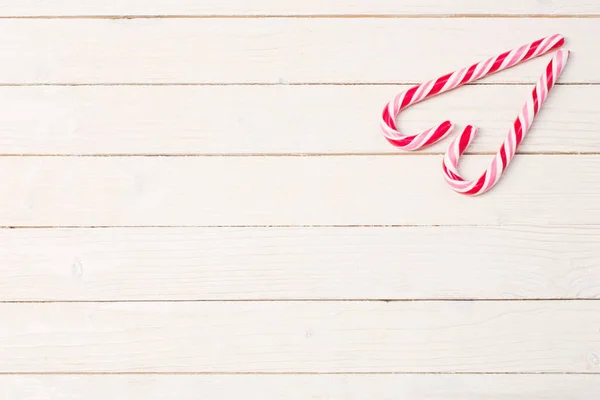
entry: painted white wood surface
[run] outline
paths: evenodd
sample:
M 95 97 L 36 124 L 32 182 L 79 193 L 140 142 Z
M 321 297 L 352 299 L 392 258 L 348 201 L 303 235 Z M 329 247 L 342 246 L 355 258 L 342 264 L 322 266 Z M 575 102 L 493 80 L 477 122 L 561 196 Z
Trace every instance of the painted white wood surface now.
M 304 154 L 393 154 L 402 152 L 387 142 L 381 133 L 378 125 L 382 108 L 395 94 L 407 89 L 407 85 L 373 86 L 84 86 L 0 87 L 3 115 L 0 119 L 0 154 Z M 414 106 L 399 115 L 398 120 L 401 129 L 410 133 L 419 132 L 448 118 L 458 124 L 453 137 L 469 122 L 481 128 L 480 135 L 468 153 L 496 153 L 533 86 L 475 86 L 463 87 Z M 600 86 L 556 86 L 548 98 L 527 137 L 517 152 L 600 152 Z M 446 152 L 450 138 L 421 151 L 417 154 Z
M 329 14 L 358 15 L 388 14 L 399 15 L 453 15 L 457 14 L 476 15 L 484 14 L 505 15 L 587 15 L 600 13 L 600 5 L 593 0 L 572 0 L 568 1 L 544 0 L 508 0 L 500 2 L 483 2 L 476 0 L 462 0 L 449 2 L 444 0 L 425 0 L 421 1 L 399 0 L 363 0 L 350 2 L 341 0 L 322 2 L 318 0 L 307 0 L 300 2 L 269 0 L 254 0 L 250 2 L 246 0 L 205 1 L 183 0 L 123 0 L 116 2 L 98 2 L 91 0 L 18 0 L 20 1 L 0 4 L 0 16 L 93 16 L 100 15 L 109 16 L 132 15 L 154 16 L 159 15 L 190 15 L 194 16 L 231 15 L 263 16 L 270 15 L 325 15 Z
M 382 400 L 396 400 L 400 398 L 410 400 L 527 400 L 535 399 L 554 400 L 574 399 L 583 400 L 596 400 L 600 395 L 600 376 L 593 375 L 417 375 L 260 375 L 245 375 L 52 375 L 0 376 L 0 394 L 6 399 L 51 400 L 104 400 L 108 399 L 183 400 L 196 400 L 200 398 L 264 400 L 363 400 L 367 398 Z
M 86 303 L 0 303 L 0 316 L 3 322 L 0 328 L 0 372 L 277 372 L 284 373 L 307 372 L 550 372 L 597 373 L 600 368 L 600 334 L 600 303 L 591 301 L 517 302 L 374 302 L 200 302 Z
M 600 298 L 600 230 L 596 227 L 447 227 L 363 228 L 118 228 L 96 229 L 24 229 L 0 230 L 0 256 L 3 266 L 0 270 L 0 301 L 82 301 L 189 300 L 390 299 L 507 299 Z
M 186 19 L 165 19 L 0 19 L 0 31 L 7 33 L 0 37 L 0 84 L 147 83 L 267 83 L 271 84 L 304 83 L 410 83 L 433 79 L 447 73 L 549 35 L 560 32 L 567 38 L 567 47 L 574 55 L 558 81 L 562 83 L 599 83 L 600 58 L 593 56 L 598 50 L 597 39 L 600 29 L 597 19 L 551 18 L 534 19 L 516 18 L 444 18 L 440 19 L 402 18 L 234 18 Z M 547 55 L 486 78 L 485 82 L 536 82 L 552 56 Z
M 600 224 L 600 179 L 600 155 L 523 155 L 514 159 L 505 175 L 490 196 L 468 197 L 453 192 L 442 179 L 441 156 L 396 155 L 391 156 L 255 157 L 1 157 L 0 165 L 0 226 L 208 226 L 281 225 L 459 225 Z M 490 162 L 491 156 L 466 156 L 462 168 L 467 178 L 478 176 Z
M 598 43 L 600 4 L 596 1 L 511 0 L 497 3 L 463 0 L 319 2 L 148 0 L 110 2 L 26 0 L 0 3 L 0 183 L 0 316 L 0 398 L 27 400 L 214 398 L 392 399 L 598 399 L 600 356 L 600 229 Z M 402 89 L 553 33 L 564 34 L 573 56 L 505 178 L 489 195 L 473 199 L 454 194 L 441 179 L 440 162 L 448 140 L 423 152 L 405 155 L 383 140 L 377 123 L 384 102 Z M 483 131 L 461 167 L 468 178 L 478 176 L 500 144 L 515 115 L 551 56 L 546 56 L 412 108 L 399 118 L 402 128 L 413 132 L 446 118 L 480 126 Z

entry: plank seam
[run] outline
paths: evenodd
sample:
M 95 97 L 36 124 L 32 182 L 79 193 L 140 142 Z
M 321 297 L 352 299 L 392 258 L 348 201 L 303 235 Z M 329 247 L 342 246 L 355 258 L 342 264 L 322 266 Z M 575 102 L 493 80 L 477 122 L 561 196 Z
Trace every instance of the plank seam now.
M 0 88 L 5 87 L 95 87 L 113 87 L 128 86 L 141 87 L 164 86 L 176 87 L 183 86 L 196 86 L 200 87 L 219 86 L 236 86 L 240 87 L 255 86 L 330 86 L 334 87 L 339 86 L 385 86 L 408 85 L 417 85 L 422 82 L 410 81 L 398 81 L 396 82 L 289 82 L 285 83 L 279 82 L 221 82 L 217 83 L 211 82 L 198 83 L 190 82 L 172 82 L 168 83 L 162 82 L 153 83 L 149 82 L 131 83 L 124 82 L 120 83 L 62 83 L 58 82 L 54 83 L 16 83 L 0 82 Z M 475 82 L 466 84 L 462 86 L 530 86 L 536 82 L 530 81 L 514 82 L 508 81 L 506 82 Z M 557 82 L 554 86 L 595 86 L 600 85 L 600 82 L 594 82 L 576 81 L 574 82 Z
M 442 156 L 446 153 L 438 152 L 427 152 L 426 150 L 420 153 L 399 152 L 363 153 L 358 152 L 352 153 L 336 152 L 328 153 L 218 153 L 67 153 L 63 154 L 57 153 L 8 153 L 0 154 L 0 157 L 14 157 L 67 158 L 129 158 L 133 157 L 144 158 L 158 157 L 165 158 L 187 157 L 191 158 L 196 157 L 219 157 L 242 158 L 265 158 L 288 157 L 300 157 L 304 158 L 319 157 L 377 157 L 381 156 L 386 157 L 392 156 L 403 157 Z M 532 151 L 517 151 L 517 154 L 523 156 L 563 156 L 567 155 L 580 156 L 599 156 L 600 152 L 596 151 L 584 151 L 580 152 L 558 151 L 551 152 L 543 151 L 538 152 Z M 495 152 L 487 152 L 476 151 L 472 152 L 465 152 L 464 155 L 481 156 L 492 156 L 496 154 Z
M 0 19 L 94 19 L 119 20 L 148 19 L 479 19 L 484 18 L 507 19 L 526 19 L 530 18 L 545 19 L 591 19 L 600 18 L 600 14 L 393 14 L 388 14 L 252 14 L 248 15 L 238 14 L 222 14 L 194 15 L 174 14 L 152 15 L 119 15 L 117 14 L 111 15 L 10 15 L 0 16 Z
M 0 225 L 0 230 L 27 229 L 102 229 L 125 228 L 142 228 L 146 229 L 155 228 L 257 228 L 362 228 L 388 228 L 392 229 L 399 228 L 434 228 L 438 227 L 443 228 L 455 227 L 460 228 L 498 228 L 529 227 L 535 225 L 514 223 L 506 224 L 470 224 L 467 223 L 463 224 L 319 224 L 309 225 L 305 224 L 289 225 L 282 224 L 264 225 L 257 224 L 237 225 L 141 225 Z M 543 228 L 570 227 L 568 228 L 585 227 L 595 227 L 600 226 L 596 223 L 582 224 L 573 223 L 567 224 L 546 224 Z
M 437 372 L 433 371 L 429 372 L 408 372 L 404 371 L 398 372 L 392 371 L 370 372 L 300 372 L 275 372 L 263 371 L 254 372 L 250 371 L 246 372 L 224 372 L 202 371 L 193 372 L 167 371 L 156 372 L 134 371 L 120 371 L 116 372 L 96 371 L 83 372 L 67 371 L 56 372 L 44 371 L 32 371 L 16 372 L 0 371 L 0 376 L 39 375 L 79 375 L 83 376 L 90 375 L 179 375 L 183 376 L 187 375 L 191 376 L 200 375 L 223 376 L 240 375 L 282 375 L 286 376 L 303 375 L 600 375 L 600 372 L 574 372 L 566 371 L 562 372 L 558 371 L 551 372 L 543 371 L 513 371 L 509 372 L 477 371 Z
M 412 302 L 416 303 L 427 302 L 446 302 L 499 302 L 589 302 L 600 301 L 600 298 L 585 297 L 581 298 L 572 298 L 568 297 L 566 298 L 423 298 L 425 299 L 415 298 L 381 299 L 374 298 L 370 299 L 313 299 L 309 298 L 279 299 L 143 299 L 121 300 L 0 300 L 0 304 L 42 304 L 65 303 L 75 304 L 79 303 L 86 304 L 97 304 L 112 303 L 116 304 L 129 303 L 264 303 L 275 302 L 298 303 L 312 303 L 316 302 L 325 303 L 336 303 L 340 302 L 357 303 L 371 303 L 375 302 L 384 303 L 405 303 Z

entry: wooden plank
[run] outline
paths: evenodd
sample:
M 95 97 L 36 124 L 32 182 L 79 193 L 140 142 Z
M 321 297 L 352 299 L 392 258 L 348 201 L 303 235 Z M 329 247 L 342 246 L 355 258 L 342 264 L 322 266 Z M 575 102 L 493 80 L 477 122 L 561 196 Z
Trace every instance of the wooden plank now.
M 547 156 L 523 155 L 516 157 L 500 183 L 486 195 L 475 198 L 460 195 L 452 191 L 442 179 L 441 156 L 408 156 L 239 157 L 1 157 L 0 165 L 0 226 L 174 226 L 305 225 L 525 225 L 600 224 L 600 181 L 596 178 L 600 165 L 600 156 Z M 490 163 L 490 156 L 468 156 L 461 167 L 466 177 L 475 177 Z
M 393 18 L 389 19 L 367 18 L 234 18 L 180 19 L 0 19 L 0 30 L 5 33 L 0 39 L 0 83 L 8 84 L 135 83 L 317 83 L 352 83 L 356 82 L 409 83 L 428 80 L 556 32 L 564 34 L 574 55 L 558 82 L 599 83 L 600 58 L 583 56 L 596 53 L 600 25 L 596 19 L 551 18 L 539 19 L 507 18 L 496 19 L 480 18 L 452 19 Z M 536 82 L 550 59 L 550 55 L 489 77 L 486 82 Z
M 251 375 L 8 375 L 0 376 L 0 391 L 5 399 L 48 400 L 48 394 L 52 393 L 53 398 L 64 400 L 94 400 L 117 399 L 142 400 L 195 400 L 206 397 L 227 400 L 247 399 L 276 400 L 284 399 L 293 400 L 362 400 L 366 398 L 375 398 L 380 400 L 413 399 L 440 400 L 444 399 L 479 400 L 483 398 L 497 400 L 527 400 L 531 399 L 560 400 L 575 398 L 581 400 L 596 400 L 600 395 L 600 375 L 371 375 Z
M 600 298 L 600 227 L 575 227 L 489 227 L 316 228 L 129 228 L 91 229 L 26 229 L 0 230 L 0 258 L 4 261 L 0 273 L 0 301 L 233 300 L 356 299 L 509 299 Z
M 465 302 L 189 302 L 96 303 L 0 303 L 0 372 L 224 372 L 492 372 L 545 372 L 598 373 L 600 369 L 598 350 L 600 345 L 600 303 L 591 301 L 517 302 Z
M 577 0 L 559 3 L 550 1 L 522 0 L 508 0 L 501 3 L 493 3 L 474 0 L 461 0 L 450 3 L 443 0 L 424 0 L 417 3 L 404 0 L 377 0 L 371 1 L 363 0 L 350 2 L 339 0 L 335 0 L 324 3 L 314 0 L 307 0 L 297 3 L 272 0 L 255 0 L 251 2 L 243 0 L 208 1 L 180 0 L 172 0 L 168 2 L 157 0 L 144 1 L 138 0 L 126 0 L 117 3 L 69 0 L 22 0 L 0 5 L 0 16 L 133 16 L 137 15 L 150 16 L 170 15 L 193 16 L 238 15 L 250 16 L 277 15 L 328 15 L 332 14 L 355 15 L 363 15 L 367 14 L 386 15 L 506 15 L 524 14 L 529 15 L 580 15 L 600 13 L 600 6 L 592 1 Z
M 0 147 L 2 154 L 295 154 L 401 153 L 383 138 L 378 126 L 379 115 L 388 99 L 409 86 L 77 86 L 8 87 L 0 87 L 3 111 L 0 121 Z M 454 136 L 469 122 L 483 129 L 471 151 L 496 153 L 532 87 L 520 86 L 468 86 L 416 105 L 398 118 L 401 128 L 407 132 L 418 132 L 449 117 L 458 124 Z M 518 152 L 599 152 L 598 129 L 600 118 L 597 105 L 600 100 L 600 86 L 556 86 Z M 418 153 L 445 152 L 449 143 L 448 139 Z

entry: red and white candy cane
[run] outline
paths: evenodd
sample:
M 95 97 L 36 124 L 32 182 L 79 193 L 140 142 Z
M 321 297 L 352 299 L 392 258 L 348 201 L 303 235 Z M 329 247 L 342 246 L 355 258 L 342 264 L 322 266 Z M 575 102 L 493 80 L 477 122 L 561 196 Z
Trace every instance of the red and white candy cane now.
M 445 75 L 437 79 L 415 86 L 396 96 L 385 106 L 382 115 L 381 128 L 387 140 L 394 145 L 404 150 L 416 150 L 436 143 L 452 132 L 453 126 L 452 121 L 446 121 L 421 133 L 414 135 L 405 135 L 397 129 L 395 119 L 401 111 L 409 106 L 433 96 L 437 95 L 511 67 L 522 62 L 540 56 L 564 45 L 564 39 L 561 35 L 555 34 L 535 41 L 473 65 Z
M 499 180 L 514 156 L 518 147 L 524 139 L 532 124 L 534 119 L 564 68 L 570 55 L 569 51 L 559 50 L 547 66 L 527 100 L 523 106 L 500 149 L 485 172 L 477 180 L 469 181 L 462 178 L 457 169 L 459 159 L 474 139 L 477 133 L 477 129 L 469 124 L 458 137 L 452 141 L 443 160 L 443 170 L 444 178 L 451 188 L 457 192 L 468 195 L 477 195 L 485 193 L 493 187 Z

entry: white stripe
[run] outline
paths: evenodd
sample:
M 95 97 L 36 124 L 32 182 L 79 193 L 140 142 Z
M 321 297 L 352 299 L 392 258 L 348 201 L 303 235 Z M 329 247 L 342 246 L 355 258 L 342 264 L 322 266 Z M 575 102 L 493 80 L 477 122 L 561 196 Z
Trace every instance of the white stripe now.
M 559 74 L 558 67 L 558 61 L 557 63 L 554 59 L 552 62 L 552 66 L 553 82 L 557 82 L 556 81 Z
M 547 84 L 547 80 L 546 76 L 545 71 L 545 69 L 543 75 L 542 73 L 541 81 L 540 90 L 538 90 L 538 112 L 540 111 L 542 103 L 546 97 L 547 93 L 547 88 L 546 90 Z
M 528 112 L 528 120 L 530 126 L 533 120 L 534 111 L 533 96 L 530 96 L 530 97 L 527 102 L 526 105 Z
M 489 59 L 488 59 L 477 64 L 477 65 L 473 74 L 473 76 L 472 80 L 475 80 L 480 78 L 484 73 L 483 69 L 486 62 L 488 62 Z M 493 62 L 491 62 L 490 65 L 493 65 Z
M 435 127 L 423 132 L 416 137 L 411 143 L 407 149 L 414 150 L 415 150 L 421 147 L 427 140 L 433 136 L 433 133 L 437 127 L 438 126 Z
M 392 106 L 390 110 L 390 114 L 395 118 L 398 114 L 400 110 L 400 104 L 406 93 L 407 92 L 403 92 L 399 94 L 394 98 Z
M 514 57 L 518 50 L 519 49 L 517 49 L 510 51 L 510 52 L 507 56 L 503 61 L 500 66 L 499 71 L 506 68 L 509 63 L 510 60 Z
M 411 104 L 413 103 L 421 100 L 428 95 L 434 85 L 436 80 L 430 80 L 421 86 L 417 91 L 411 102 Z

